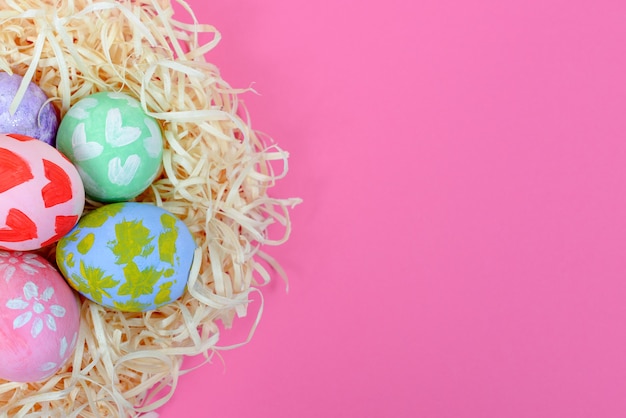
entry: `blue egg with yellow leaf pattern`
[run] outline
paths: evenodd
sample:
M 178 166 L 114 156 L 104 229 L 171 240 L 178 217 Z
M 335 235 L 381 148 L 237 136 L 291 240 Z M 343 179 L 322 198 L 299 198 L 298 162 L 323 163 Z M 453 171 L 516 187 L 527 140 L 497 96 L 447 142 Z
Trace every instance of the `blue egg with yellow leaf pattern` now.
M 57 243 L 56 258 L 59 269 L 73 288 L 88 299 L 106 307 L 129 312 L 142 312 L 155 309 L 176 300 L 184 293 L 191 269 L 196 244 L 187 226 L 172 213 L 148 203 L 122 202 L 102 206 L 83 216 L 72 230 Z

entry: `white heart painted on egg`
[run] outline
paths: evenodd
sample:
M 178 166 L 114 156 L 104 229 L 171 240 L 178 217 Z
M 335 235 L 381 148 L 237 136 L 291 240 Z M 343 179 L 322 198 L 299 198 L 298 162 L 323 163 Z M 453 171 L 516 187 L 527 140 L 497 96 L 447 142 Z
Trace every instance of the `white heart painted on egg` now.
M 69 116 L 79 120 L 83 120 L 89 118 L 89 109 L 93 108 L 98 105 L 98 100 L 94 98 L 84 98 L 71 107 L 69 111 L 67 112 L 66 116 Z
M 108 166 L 108 176 L 111 183 L 123 186 L 128 185 L 134 177 L 140 165 L 141 161 L 140 157 L 134 153 L 128 157 L 123 165 L 121 163 L 121 159 L 118 157 L 111 159 Z
M 156 158 L 160 155 L 162 147 L 162 136 L 161 131 L 157 123 L 153 120 L 148 118 L 144 118 L 144 123 L 148 128 L 150 132 L 150 136 L 144 139 L 144 146 L 148 154 L 152 158 Z
M 75 128 L 72 135 L 72 147 L 74 155 L 74 159 L 77 161 L 86 161 L 97 157 L 103 153 L 103 146 L 96 142 L 87 142 L 85 127 L 84 123 L 80 123 Z
M 106 142 L 110 144 L 114 147 L 119 147 L 130 144 L 137 140 L 141 134 L 141 130 L 136 127 L 126 127 L 122 126 L 122 116 L 120 110 L 116 108 L 108 110 L 107 114 L 105 130 L 105 136 Z
M 117 100 L 125 100 L 129 106 L 136 108 L 140 107 L 139 106 L 139 104 L 136 100 L 123 93 L 111 92 L 106 95 L 110 98 Z

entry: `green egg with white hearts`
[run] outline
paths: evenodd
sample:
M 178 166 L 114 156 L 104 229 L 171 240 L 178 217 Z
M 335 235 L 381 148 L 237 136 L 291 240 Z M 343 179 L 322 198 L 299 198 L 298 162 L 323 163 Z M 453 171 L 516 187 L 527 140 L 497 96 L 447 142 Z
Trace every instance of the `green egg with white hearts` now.
M 90 300 L 105 307 L 130 312 L 141 312 L 158 308 L 174 301 L 183 295 L 192 268 L 195 251 L 197 247 L 192 235 L 184 222 L 169 212 L 152 204 L 132 202 L 121 202 L 105 205 L 92 211 L 82 217 L 72 231 L 58 242 L 56 252 L 57 265 L 70 286 Z
M 119 202 L 129 200 L 137 196 L 150 186 L 160 172 L 163 152 L 163 135 L 160 125 L 155 119 L 144 112 L 139 101 L 125 93 L 107 92 L 99 92 L 83 98 L 74 104 L 64 116 L 59 126 L 56 141 L 57 149 L 62 153 L 76 166 L 85 187 L 86 195 L 91 199 L 102 202 Z

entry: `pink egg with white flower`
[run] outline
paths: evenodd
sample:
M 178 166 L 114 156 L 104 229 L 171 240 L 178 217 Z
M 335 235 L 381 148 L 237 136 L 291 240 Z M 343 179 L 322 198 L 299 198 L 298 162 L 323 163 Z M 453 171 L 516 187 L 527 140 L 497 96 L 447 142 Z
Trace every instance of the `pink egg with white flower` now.
M 33 253 L 0 251 L 0 379 L 18 382 L 36 382 L 46 379 L 54 374 L 65 364 L 75 348 L 79 330 L 79 305 L 77 297 L 58 272 L 46 259 Z

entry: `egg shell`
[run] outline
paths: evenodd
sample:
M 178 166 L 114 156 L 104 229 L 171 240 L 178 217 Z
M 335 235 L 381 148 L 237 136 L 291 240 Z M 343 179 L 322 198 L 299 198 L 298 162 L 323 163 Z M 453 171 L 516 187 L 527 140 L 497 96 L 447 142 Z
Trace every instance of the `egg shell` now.
M 56 254 L 58 267 L 71 286 L 87 298 L 108 308 L 134 312 L 152 310 L 178 299 L 184 292 L 192 264 L 196 244 L 186 225 L 174 215 L 163 209 L 148 203 L 122 202 L 103 206 L 86 214 L 69 234 L 59 241 Z
M 83 185 L 77 170 L 65 157 L 49 144 L 28 137 L 11 134 L 7 135 L 0 135 L 0 249 L 17 250 L 31 250 L 38 249 L 55 242 L 72 229 L 77 222 L 84 208 L 85 198 Z
M 0 251 L 0 378 L 17 382 L 36 382 L 46 379 L 57 372 L 66 362 L 74 350 L 79 332 L 80 314 L 77 297 L 58 272 L 45 258 L 33 253 Z
M 40 140 L 54 146 L 60 119 L 58 112 L 43 90 L 34 83 L 30 81 L 23 95 L 15 112 L 11 114 L 10 107 L 24 78 L 17 74 L 11 74 L 4 72 L 0 72 L 0 133 L 14 133 L 29 136 Z
M 139 101 L 123 93 L 100 92 L 83 98 L 71 107 L 62 120 L 57 135 L 57 148 L 76 165 L 85 185 L 86 194 L 93 200 L 104 202 L 114 202 L 125 201 L 135 197 L 145 190 L 160 173 L 163 149 L 163 137 L 161 128 L 157 121 L 144 112 Z

